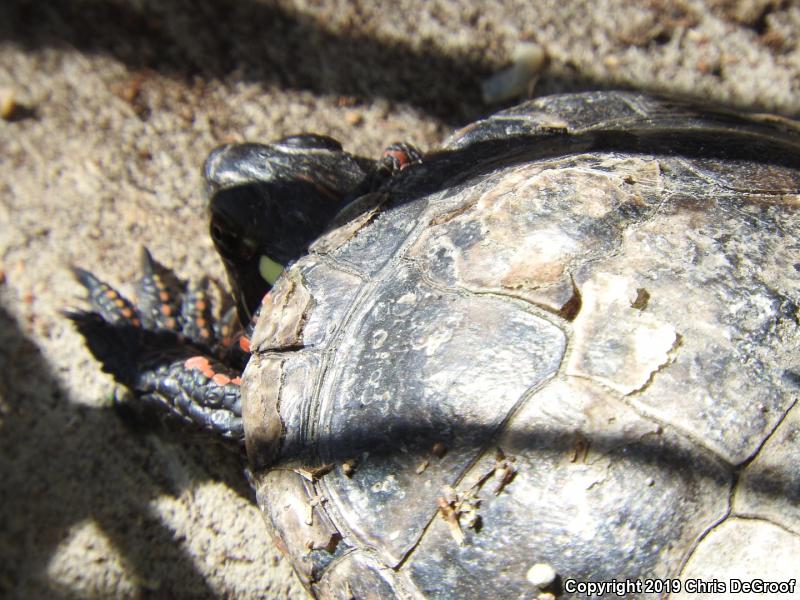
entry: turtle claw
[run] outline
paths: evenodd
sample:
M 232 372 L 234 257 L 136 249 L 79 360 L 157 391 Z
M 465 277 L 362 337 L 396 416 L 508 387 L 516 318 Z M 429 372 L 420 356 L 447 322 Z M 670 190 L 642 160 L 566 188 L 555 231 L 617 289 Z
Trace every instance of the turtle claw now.
M 111 324 L 127 324 L 133 327 L 141 327 L 141 317 L 136 307 L 129 301 L 108 284 L 96 277 L 90 272 L 78 267 L 72 267 L 72 271 L 75 277 L 84 287 L 88 293 L 88 300 L 94 312 L 101 316 L 103 320 Z
M 203 277 L 198 284 L 189 284 L 183 295 L 179 311 L 180 321 L 179 325 L 183 335 L 196 342 L 212 347 L 218 342 L 217 329 L 214 325 L 214 320 L 211 301 L 208 292 L 208 279 Z
M 383 152 L 379 164 L 379 168 L 384 170 L 391 174 L 396 173 L 414 164 L 418 164 L 422 162 L 422 154 L 417 148 L 410 144 L 403 142 L 399 142 L 389 145 Z
M 180 298 L 185 284 L 179 280 L 173 271 L 155 260 L 146 248 L 142 247 L 140 253 L 140 262 L 142 274 L 137 287 L 138 299 L 138 307 L 143 319 L 145 327 L 152 329 L 165 329 L 175 331 L 180 331 L 180 324 L 178 318 L 181 307 Z
M 372 173 L 366 180 L 366 184 L 360 188 L 356 196 L 379 189 L 400 172 L 413 165 L 423 163 L 423 155 L 417 148 L 410 144 L 402 142 L 397 142 L 386 147 L 378 160 L 374 162 Z
M 240 444 L 243 439 L 239 385 L 243 352 L 237 351 L 235 360 L 225 361 L 232 354 L 229 349 L 217 345 L 211 305 L 206 292 L 208 280 L 187 288 L 172 271 L 158 263 L 145 248 L 142 253 L 143 275 L 138 284 L 140 298 L 137 306 L 125 298 L 112 287 L 84 269 L 73 268 L 74 277 L 87 289 L 90 310 L 65 311 L 64 315 L 73 322 L 94 356 L 115 379 L 130 390 L 142 407 L 149 407 L 168 421 L 180 420 L 194 428 L 209 431 Z

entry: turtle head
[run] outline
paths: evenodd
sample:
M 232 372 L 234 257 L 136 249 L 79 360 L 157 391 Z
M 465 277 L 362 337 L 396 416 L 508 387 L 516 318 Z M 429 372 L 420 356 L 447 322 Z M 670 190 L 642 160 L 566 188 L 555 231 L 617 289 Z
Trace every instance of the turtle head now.
M 363 182 L 370 167 L 368 161 L 343 152 L 337 141 L 322 136 L 302 135 L 283 139 L 271 145 L 243 144 L 223 146 L 213 151 L 205 163 L 204 174 L 209 187 L 210 233 L 215 246 L 225 265 L 236 302 L 240 320 L 246 324 L 284 268 L 307 252 L 309 246 L 328 226 L 332 219 Z

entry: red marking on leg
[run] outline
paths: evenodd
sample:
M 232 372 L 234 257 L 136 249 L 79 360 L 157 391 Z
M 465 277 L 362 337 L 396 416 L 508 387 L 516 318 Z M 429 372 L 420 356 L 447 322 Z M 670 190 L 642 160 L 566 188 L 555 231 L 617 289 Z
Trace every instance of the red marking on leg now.
M 203 371 L 205 369 L 211 368 L 208 360 L 206 357 L 198 355 L 187 359 L 184 363 L 184 367 L 191 370 L 194 369 Z
M 399 170 L 403 169 L 409 164 L 409 160 L 408 156 L 406 152 L 401 150 L 388 150 L 384 153 L 384 157 L 391 157 L 397 162 Z
M 247 353 L 251 353 L 251 349 L 250 340 L 247 336 L 242 336 L 239 340 L 239 346 L 241 350 Z
M 216 374 L 211 377 L 212 381 L 218 385 L 223 386 L 231 382 L 231 378 L 223 374 Z
M 216 374 L 207 358 L 203 356 L 195 356 L 188 359 L 184 362 L 184 367 L 191 370 L 198 370 L 206 377 L 213 380 Z
M 236 377 L 232 379 L 229 382 L 235 385 L 240 386 L 241 384 L 241 377 Z

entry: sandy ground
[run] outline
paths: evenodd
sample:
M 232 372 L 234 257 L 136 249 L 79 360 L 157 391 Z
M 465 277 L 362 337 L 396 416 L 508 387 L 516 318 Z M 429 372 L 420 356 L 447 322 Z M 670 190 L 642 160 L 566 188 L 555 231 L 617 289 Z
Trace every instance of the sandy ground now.
M 128 426 L 111 406 L 112 381 L 103 375 L 59 310 L 80 303 L 81 291 L 68 272 L 68 265 L 79 264 L 116 283 L 130 282 L 137 274 L 136 248 L 142 243 L 186 277 L 223 274 L 207 238 L 199 169 L 207 152 L 219 142 L 268 139 L 296 131 L 314 131 L 341 138 L 349 150 L 375 156 L 386 144 L 401 138 L 430 149 L 451 129 L 493 109 L 480 101 L 480 79 L 505 65 L 520 40 L 537 41 L 551 58 L 534 93 L 621 87 L 673 93 L 735 107 L 800 116 L 800 5 L 785 1 L 548 0 L 540 2 L 396 0 L 392 2 L 209 0 L 103 0 L 35 2 L 4 0 L 0 5 L 0 89 L 15 96 L 17 107 L 0 125 L 0 568 L 0 596 L 74 598 L 139 597 L 305 597 L 289 567 L 268 542 L 237 457 L 194 440 L 171 438 Z

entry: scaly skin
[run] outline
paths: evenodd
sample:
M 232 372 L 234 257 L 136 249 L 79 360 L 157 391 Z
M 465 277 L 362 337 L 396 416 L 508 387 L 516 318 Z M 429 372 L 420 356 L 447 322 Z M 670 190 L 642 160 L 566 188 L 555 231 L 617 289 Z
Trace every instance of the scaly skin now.
M 376 162 L 342 152 L 340 143 L 322 136 L 304 135 L 285 138 L 271 145 L 244 144 L 217 148 L 207 159 L 204 171 L 210 192 L 210 234 L 227 270 L 240 325 L 228 313 L 218 323 L 214 318 L 206 280 L 191 286 L 179 280 L 173 271 L 156 262 L 145 248 L 142 253 L 142 274 L 137 287 L 137 304 L 126 299 L 109 285 L 83 269 L 73 268 L 77 280 L 87 289 L 90 311 L 76 310 L 65 313 L 85 339 L 92 354 L 117 381 L 131 390 L 139 401 L 169 420 L 177 420 L 240 445 L 245 441 L 241 415 L 240 376 L 249 356 L 249 334 L 258 315 L 258 307 L 282 268 L 306 252 L 309 244 L 324 231 L 334 216 L 350 199 L 378 187 L 395 173 L 421 160 L 419 151 L 407 144 L 392 144 Z
M 91 352 L 117 381 L 132 390 L 141 402 L 195 427 L 241 443 L 243 439 L 239 388 L 241 371 L 248 356 L 249 346 L 231 343 L 233 336 L 212 320 L 210 303 L 204 287 L 188 288 L 179 282 L 172 272 L 154 261 L 147 250 L 142 251 L 143 274 L 138 284 L 139 302 L 136 306 L 107 284 L 86 271 L 74 268 L 75 275 L 88 292 L 91 311 L 72 311 L 67 313 L 85 339 Z

